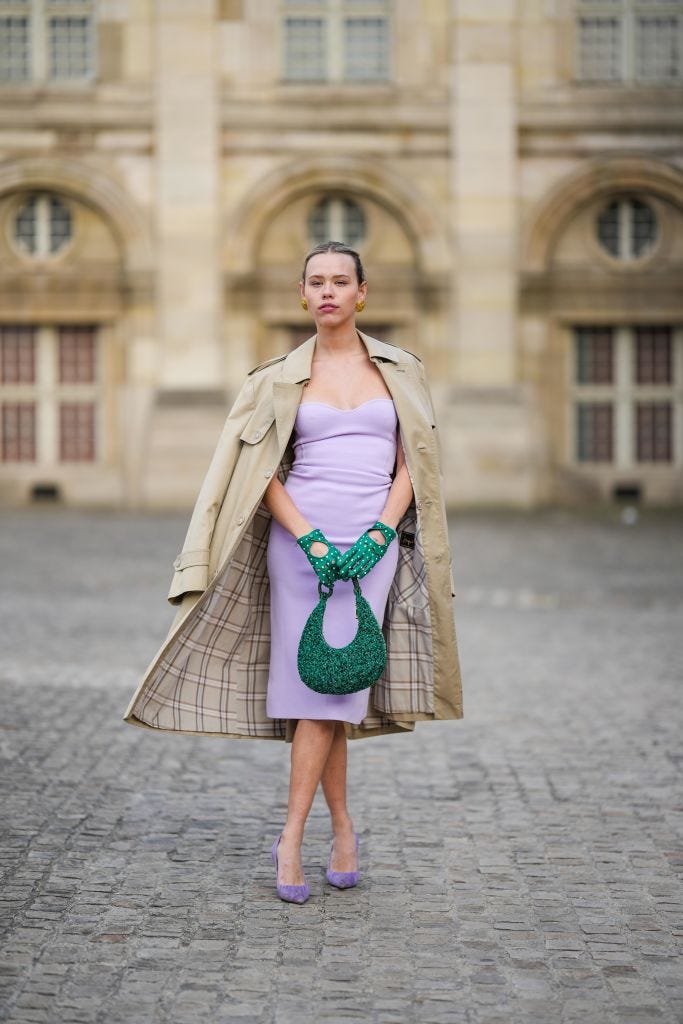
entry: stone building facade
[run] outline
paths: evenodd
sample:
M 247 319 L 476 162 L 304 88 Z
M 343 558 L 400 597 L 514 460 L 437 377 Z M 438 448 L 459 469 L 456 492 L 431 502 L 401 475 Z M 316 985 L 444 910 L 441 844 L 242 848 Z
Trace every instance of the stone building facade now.
M 326 237 L 345 240 L 360 250 L 370 281 L 360 329 L 418 353 L 427 365 L 441 431 L 448 504 L 534 505 L 629 496 L 650 504 L 678 504 L 683 498 L 683 2 L 677 0 L 213 0 L 2 0 L 0 18 L 0 502 L 13 504 L 54 497 L 71 504 L 182 508 L 191 505 L 236 389 L 249 368 L 312 335 L 315 324 L 299 305 L 297 286 L 306 249 Z

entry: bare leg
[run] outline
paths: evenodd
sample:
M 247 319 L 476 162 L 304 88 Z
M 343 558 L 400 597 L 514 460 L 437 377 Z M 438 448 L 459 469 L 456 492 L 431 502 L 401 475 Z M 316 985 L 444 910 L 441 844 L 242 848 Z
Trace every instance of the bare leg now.
M 335 734 L 335 721 L 302 719 L 298 721 L 292 743 L 290 781 L 287 819 L 278 849 L 279 879 L 283 885 L 302 885 L 304 881 L 300 851 L 306 822 Z
M 326 801 L 330 812 L 334 836 L 333 853 L 330 866 L 332 870 L 341 872 L 357 870 L 353 824 L 347 809 L 346 777 L 347 771 L 347 742 L 343 722 L 337 722 L 329 754 L 322 773 L 321 781 Z

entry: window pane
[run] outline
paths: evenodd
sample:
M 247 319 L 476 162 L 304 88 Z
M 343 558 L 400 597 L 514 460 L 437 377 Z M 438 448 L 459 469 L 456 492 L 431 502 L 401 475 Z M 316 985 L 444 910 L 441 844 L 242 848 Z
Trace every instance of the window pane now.
M 14 236 L 17 243 L 29 253 L 34 253 L 37 248 L 37 196 L 32 196 L 21 208 L 17 214 L 15 220 Z
M 657 222 L 654 212 L 650 206 L 638 200 L 631 200 L 630 205 L 631 245 L 631 254 L 638 257 L 651 248 L 656 238 L 657 230 Z
M 616 200 L 607 205 L 597 218 L 597 227 L 598 239 L 601 245 L 613 256 L 618 257 L 620 253 L 620 246 L 619 242 L 620 234 L 619 204 Z
M 2 404 L 2 461 L 35 461 L 36 455 L 35 449 L 36 435 L 36 410 L 34 402 L 10 402 Z
M 622 29 L 621 23 L 617 17 L 601 16 L 588 17 L 584 16 L 579 18 L 579 36 L 580 78 L 589 81 L 611 81 L 621 79 Z
M 613 408 L 611 402 L 583 402 L 577 404 L 576 410 L 577 414 L 576 421 L 577 432 L 576 441 L 577 458 L 582 461 L 612 461 L 613 455 Z
M 636 457 L 638 461 L 661 461 L 668 462 L 672 461 L 672 407 L 670 402 L 636 402 Z
M 51 196 L 49 202 L 50 252 L 57 252 L 71 238 L 72 232 L 72 222 L 71 213 L 68 207 L 57 197 Z
M 8 17 L 0 17 L 0 81 L 20 81 L 30 79 L 30 69 L 29 24 L 27 17 Z
M 72 327 L 60 326 L 59 331 L 58 347 L 59 357 L 59 383 L 91 383 L 95 381 L 95 329 L 90 326 L 78 326 Z
M 89 77 L 92 67 L 89 22 L 89 17 L 49 17 L 48 22 L 49 56 L 49 73 L 51 78 L 79 79 Z
M 679 47 L 680 35 L 679 19 L 675 15 L 669 16 L 638 16 L 636 26 L 636 49 L 635 54 L 636 62 L 635 73 L 638 80 L 660 82 L 674 81 L 681 77 L 681 56 Z
M 388 46 L 388 21 L 384 18 L 350 18 L 345 20 L 345 47 L 344 52 L 345 60 L 344 77 L 349 80 L 387 80 L 389 59 Z
M 362 209 L 354 200 L 344 197 L 325 197 L 314 206 L 309 215 L 308 225 L 310 238 L 314 243 L 319 244 L 330 239 L 336 239 L 344 242 L 349 245 L 356 245 L 364 238 L 366 231 L 366 225 L 365 216 Z
M 673 384 L 672 371 L 672 347 L 671 328 L 667 326 L 641 326 L 636 328 L 636 335 L 634 377 L 636 384 Z
M 577 383 L 586 384 L 611 384 L 613 380 L 613 333 L 611 327 L 579 327 L 575 329 L 575 379 Z
M 325 27 L 323 19 L 305 18 L 288 18 L 284 22 L 285 38 L 285 74 L 288 79 L 305 80 L 324 80 L 326 76 Z
M 602 209 L 597 218 L 597 237 L 603 248 L 616 258 L 630 259 L 644 255 L 653 246 L 657 236 L 657 219 L 654 211 L 648 203 L 637 199 L 618 199 L 610 202 Z
M 70 460 L 93 460 L 95 456 L 95 440 L 94 436 L 95 406 L 94 402 L 62 402 L 59 407 L 60 417 L 60 459 L 65 461 Z
M 356 202 L 348 199 L 343 199 L 344 219 L 344 239 L 347 244 L 354 246 L 361 242 L 366 233 L 366 225 L 364 212 Z
M 71 209 L 59 197 L 45 193 L 31 195 L 17 212 L 14 223 L 14 240 L 21 249 L 33 256 L 45 258 L 58 251 L 71 239 L 73 232 Z
M 26 383 L 35 383 L 35 329 L 30 326 L 18 325 L 16 326 L 1 326 L 0 331 L 0 382 L 5 384 Z

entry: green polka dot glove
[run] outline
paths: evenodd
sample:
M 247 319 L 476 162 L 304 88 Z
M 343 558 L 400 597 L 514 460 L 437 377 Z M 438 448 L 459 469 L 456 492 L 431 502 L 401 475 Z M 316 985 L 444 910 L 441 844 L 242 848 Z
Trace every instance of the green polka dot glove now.
M 382 558 L 389 544 L 397 535 L 394 529 L 378 520 L 359 537 L 354 543 L 341 557 L 338 562 L 338 570 L 340 579 L 349 579 L 354 576 L 361 578 L 366 575 L 375 564 Z M 380 544 L 368 535 L 371 530 L 378 530 L 385 537 L 385 543 Z
M 323 583 L 330 585 L 338 578 L 337 563 L 341 557 L 341 553 L 337 547 L 329 542 L 321 530 L 317 528 L 297 538 L 297 543 L 305 553 L 317 576 Z M 314 541 L 320 541 L 328 546 L 328 550 L 324 555 L 318 556 L 311 554 L 310 549 Z

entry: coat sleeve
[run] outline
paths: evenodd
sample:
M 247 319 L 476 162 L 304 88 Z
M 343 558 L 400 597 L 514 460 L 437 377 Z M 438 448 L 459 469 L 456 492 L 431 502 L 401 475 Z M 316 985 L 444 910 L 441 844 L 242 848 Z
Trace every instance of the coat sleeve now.
M 175 571 L 167 597 L 168 602 L 178 605 L 185 593 L 203 591 L 207 588 L 210 546 L 214 528 L 240 449 L 240 435 L 255 405 L 253 377 L 248 376 L 239 391 L 227 417 L 199 492 L 181 551 L 173 561 Z

